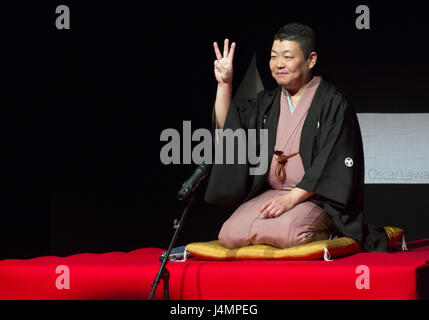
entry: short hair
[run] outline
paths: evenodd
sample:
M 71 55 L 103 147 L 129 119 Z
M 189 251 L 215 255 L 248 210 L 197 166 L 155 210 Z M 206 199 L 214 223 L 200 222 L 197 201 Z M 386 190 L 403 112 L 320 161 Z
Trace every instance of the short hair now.
M 313 30 L 309 26 L 298 23 L 289 23 L 278 30 L 274 37 L 274 40 L 285 41 L 283 40 L 293 41 L 297 42 L 303 54 L 306 59 L 309 57 L 310 53 L 316 50 L 315 45 L 315 34 Z

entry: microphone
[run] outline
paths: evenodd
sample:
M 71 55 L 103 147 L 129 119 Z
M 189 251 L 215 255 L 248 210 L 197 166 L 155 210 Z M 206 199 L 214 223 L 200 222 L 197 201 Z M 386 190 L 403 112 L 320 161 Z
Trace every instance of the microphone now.
M 204 163 L 200 165 L 199 165 L 190 178 L 184 182 L 181 188 L 177 194 L 177 198 L 182 201 L 186 199 L 190 194 L 192 194 L 202 180 L 207 176 L 210 171 L 211 165 L 209 165 Z

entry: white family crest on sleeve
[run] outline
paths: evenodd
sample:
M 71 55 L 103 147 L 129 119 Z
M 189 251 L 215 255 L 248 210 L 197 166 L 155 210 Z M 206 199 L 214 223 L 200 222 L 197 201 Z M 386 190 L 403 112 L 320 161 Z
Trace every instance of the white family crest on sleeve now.
M 346 157 L 345 160 L 345 165 L 348 167 L 352 167 L 353 165 L 353 159 L 350 157 Z

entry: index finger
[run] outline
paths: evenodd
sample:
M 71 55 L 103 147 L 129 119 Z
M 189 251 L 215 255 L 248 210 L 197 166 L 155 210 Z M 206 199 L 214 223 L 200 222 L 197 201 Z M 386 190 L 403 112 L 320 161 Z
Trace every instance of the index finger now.
M 218 60 L 221 60 L 222 58 L 222 56 L 218 47 L 217 42 L 214 42 L 213 44 L 216 56 Z

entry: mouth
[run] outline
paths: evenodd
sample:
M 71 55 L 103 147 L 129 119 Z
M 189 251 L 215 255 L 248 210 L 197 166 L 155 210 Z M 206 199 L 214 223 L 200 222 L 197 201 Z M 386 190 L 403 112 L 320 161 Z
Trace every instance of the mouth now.
M 279 72 L 275 73 L 277 76 L 284 76 L 288 74 L 287 72 Z

